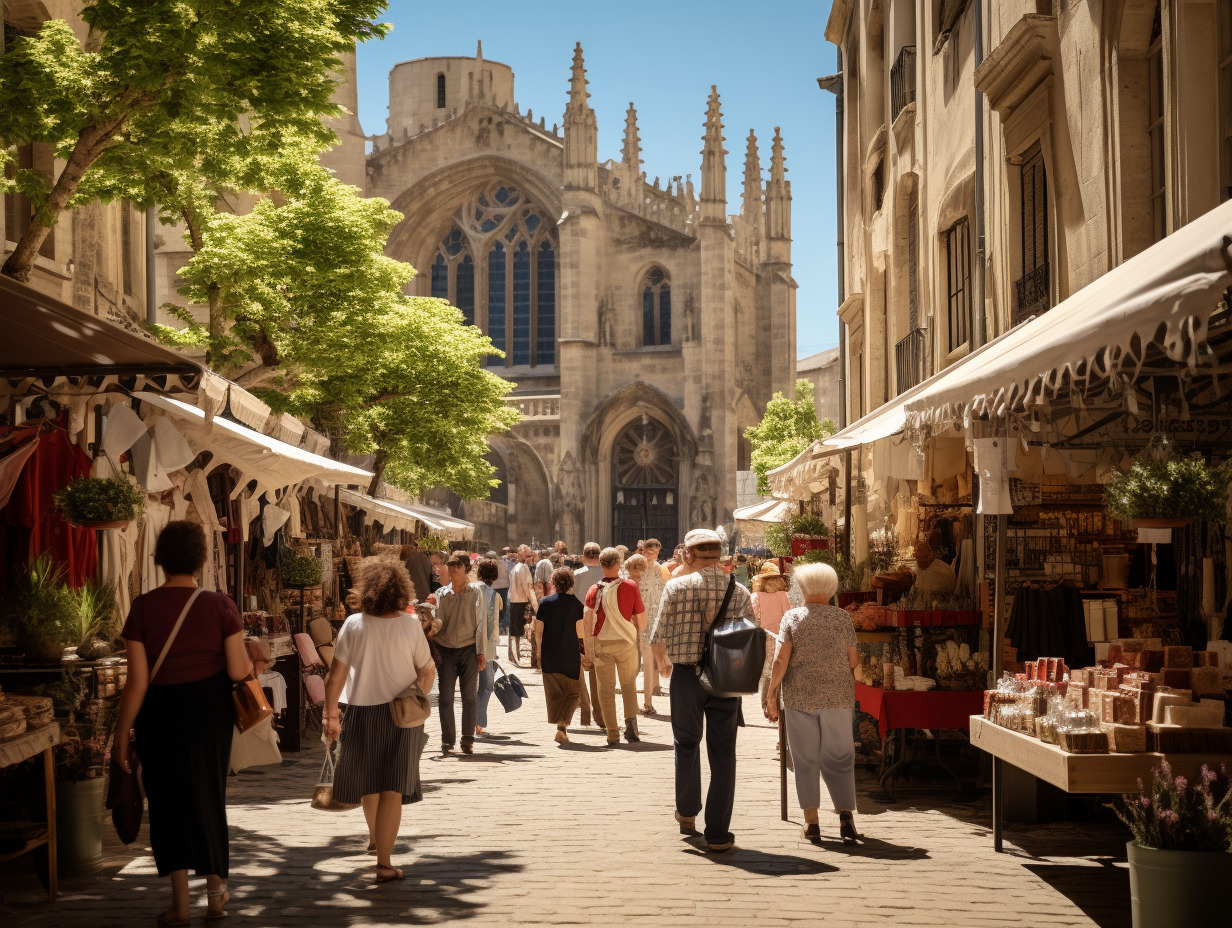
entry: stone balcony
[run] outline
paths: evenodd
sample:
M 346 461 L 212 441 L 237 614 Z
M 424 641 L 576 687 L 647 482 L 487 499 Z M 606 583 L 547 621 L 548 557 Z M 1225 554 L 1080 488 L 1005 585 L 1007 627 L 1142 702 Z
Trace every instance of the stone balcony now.
M 517 395 L 506 397 L 506 402 L 519 410 L 523 422 L 558 422 L 560 418 L 560 397 L 558 393 L 554 395 L 537 395 L 521 396 Z

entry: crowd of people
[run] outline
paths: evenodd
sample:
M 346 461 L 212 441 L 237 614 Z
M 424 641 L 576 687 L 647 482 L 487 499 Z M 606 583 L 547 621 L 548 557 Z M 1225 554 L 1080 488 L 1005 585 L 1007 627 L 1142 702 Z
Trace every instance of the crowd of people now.
M 744 720 L 740 696 L 714 696 L 699 678 L 705 636 L 725 600 L 727 620 L 747 620 L 761 627 L 769 645 L 759 693 L 763 713 L 771 722 L 783 717 L 807 839 L 820 841 L 821 782 L 825 781 L 845 843 L 856 843 L 853 737 L 855 634 L 847 612 L 829 604 L 838 585 L 835 571 L 823 563 L 794 569 L 790 597 L 785 562 L 764 564 L 751 578 L 747 563 L 724 555 L 722 538 L 710 529 L 693 529 L 665 561 L 657 539 L 638 541 L 635 549 L 588 542 L 577 557 L 560 541 L 549 551 L 522 545 L 480 555 L 404 548 L 403 557 L 366 558 L 348 603 L 354 610 L 338 632 L 323 708 L 323 736 L 339 746 L 333 800 L 363 806 L 377 883 L 404 878 L 391 859 L 404 805 L 421 799 L 419 765 L 427 742 L 423 726 L 400 728 L 389 705 L 409 692 L 427 693 L 437 683 L 441 753 L 473 754 L 487 733 L 502 636 L 508 661 L 541 672 L 547 716 L 557 743 L 566 745 L 575 714 L 604 733 L 607 747 L 640 742 L 639 717 L 655 715 L 655 697 L 669 700 L 675 764 L 675 821 L 683 834 L 695 834 L 697 816 L 704 813 L 702 836 L 708 851 L 721 854 L 736 844 L 730 826 L 736 795 L 736 739 Z M 149 799 L 151 842 L 159 874 L 171 878 L 172 905 L 159 921 L 164 926 L 188 925 L 188 871 L 207 876 L 207 919 L 226 917 L 228 857 L 225 788 L 231 734 L 230 683 L 250 674 L 238 613 L 230 600 L 217 594 L 193 595 L 205 551 L 200 525 L 172 521 L 159 539 L 155 558 L 168 576 L 165 585 L 136 599 L 123 634 L 129 649 L 129 684 L 121 703 L 116 750 L 130 764 L 130 740 L 143 769 Z M 710 772 L 706 796 L 702 795 L 701 748 L 704 739 Z M 193 726 L 170 724 L 191 717 Z

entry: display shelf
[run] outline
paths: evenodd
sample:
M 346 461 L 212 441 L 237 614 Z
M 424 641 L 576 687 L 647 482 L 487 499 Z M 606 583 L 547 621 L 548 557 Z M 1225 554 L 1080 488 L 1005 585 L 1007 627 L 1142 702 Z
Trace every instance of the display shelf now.
M 1156 752 L 1128 754 L 1071 754 L 1031 736 L 999 726 L 981 716 L 971 716 L 969 732 L 972 745 L 1068 793 L 1124 793 L 1137 791 L 1139 779 L 1149 781 L 1155 768 L 1166 758 L 1176 773 L 1196 776 L 1202 764 L 1232 763 L 1232 755 L 1163 754 Z

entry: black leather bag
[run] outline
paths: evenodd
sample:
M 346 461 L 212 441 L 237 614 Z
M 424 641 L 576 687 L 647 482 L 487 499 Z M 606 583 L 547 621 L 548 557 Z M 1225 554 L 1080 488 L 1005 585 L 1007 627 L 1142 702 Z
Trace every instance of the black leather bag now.
M 492 661 L 495 670 L 501 674 L 493 680 L 493 691 L 507 714 L 521 707 L 522 701 L 527 695 L 525 688 L 519 679 L 515 676 L 507 674 L 496 662 Z
M 728 620 L 727 611 L 736 581 L 733 576 L 729 583 L 722 605 L 706 634 L 699 669 L 699 681 L 706 692 L 718 697 L 733 697 L 757 693 L 765 660 L 765 635 L 752 620 L 742 618 Z

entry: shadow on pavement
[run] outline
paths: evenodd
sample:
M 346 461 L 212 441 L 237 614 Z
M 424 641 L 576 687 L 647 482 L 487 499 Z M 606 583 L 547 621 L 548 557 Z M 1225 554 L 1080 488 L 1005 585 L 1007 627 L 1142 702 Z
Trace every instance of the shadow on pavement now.
M 691 855 L 709 859 L 717 865 L 723 865 L 753 873 L 767 875 L 782 875 L 805 876 L 836 872 L 840 868 L 816 859 L 792 855 L 778 854 L 738 847 L 729 852 L 711 853 L 697 847 L 690 847 L 685 852 Z
M 637 743 L 621 745 L 626 750 L 636 752 L 654 752 L 671 751 L 674 749 L 672 744 L 667 744 L 656 742 L 650 742 L 642 740 Z
M 1070 900 L 1101 928 L 1130 928 L 1132 920 L 1129 899 L 1129 874 L 1126 868 L 1114 866 L 1112 859 L 1100 860 L 1099 865 L 1029 864 L 1024 867 Z
M 564 744 L 560 745 L 560 750 L 581 753 L 604 753 L 607 749 L 601 745 L 592 744 L 588 744 L 571 740 Z
M 823 836 L 821 840 L 813 843 L 818 847 L 830 852 L 842 854 L 848 856 L 884 860 L 924 860 L 931 858 L 926 848 L 902 846 L 875 838 L 864 836 L 858 845 L 845 845 L 840 839 Z

